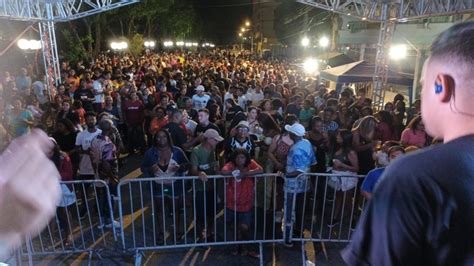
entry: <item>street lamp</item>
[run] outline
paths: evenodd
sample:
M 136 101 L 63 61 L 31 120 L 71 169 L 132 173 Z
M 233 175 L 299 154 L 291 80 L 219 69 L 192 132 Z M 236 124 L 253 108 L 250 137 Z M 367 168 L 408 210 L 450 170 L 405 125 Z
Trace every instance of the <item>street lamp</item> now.
M 250 26 L 250 22 L 248 21 L 246 21 L 245 24 L 245 26 L 249 27 Z
M 123 42 L 112 42 L 111 41 L 110 46 L 113 50 L 117 50 L 119 51 L 124 50 L 128 48 L 128 44 L 126 42 L 122 41 Z
M 305 73 L 310 75 L 315 74 L 318 69 L 319 65 L 317 60 L 313 58 L 308 58 L 304 61 L 303 66 L 303 68 L 305 72 Z
M 327 47 L 329 44 L 329 40 L 328 38 L 324 36 L 325 37 L 321 37 L 319 40 L 319 45 L 322 47 Z
M 173 41 L 166 41 L 162 44 L 166 47 L 172 47 L 174 45 Z
M 155 41 L 145 41 L 144 44 L 145 47 L 148 48 L 154 48 L 156 44 Z
M 241 32 L 245 32 L 246 30 L 243 26 L 241 29 Z
M 310 42 L 309 38 L 305 36 L 305 38 L 304 36 L 301 40 L 301 45 L 306 48 L 307 47 L 309 46 Z
M 180 41 L 176 42 L 176 45 L 182 47 L 180 46 L 184 46 L 185 43 L 183 41 Z
M 389 50 L 389 57 L 394 60 L 398 60 L 403 59 L 407 56 L 407 46 L 404 44 L 400 44 L 396 45 L 392 45 Z
M 32 40 L 20 39 L 17 43 L 18 47 L 22 50 L 37 50 L 42 48 L 42 46 L 41 41 L 37 40 Z

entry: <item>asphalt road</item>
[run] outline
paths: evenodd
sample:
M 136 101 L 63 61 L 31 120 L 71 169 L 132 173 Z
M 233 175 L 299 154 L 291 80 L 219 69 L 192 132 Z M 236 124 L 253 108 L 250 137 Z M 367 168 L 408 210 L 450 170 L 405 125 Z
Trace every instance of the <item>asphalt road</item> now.
M 248 256 L 238 255 L 232 255 L 232 251 L 236 248 L 228 244 L 227 246 L 208 246 L 144 252 L 142 256 L 142 265 L 224 265 L 228 266 L 239 265 L 259 265 L 259 260 Z M 294 243 L 293 247 L 289 248 L 279 244 L 265 244 L 263 247 L 263 260 L 265 265 L 303 265 L 302 248 L 302 243 Z M 304 244 L 304 248 L 307 258 L 317 265 L 344 265 L 339 253 L 345 245 L 334 243 L 314 243 L 308 242 Z M 123 250 L 119 237 L 118 242 L 114 243 L 111 235 L 107 233 L 108 243 L 107 247 L 98 254 L 93 253 L 90 261 L 92 265 L 134 265 L 134 254 Z M 89 256 L 86 252 L 82 254 L 70 254 L 58 256 L 54 255 L 42 256 L 34 256 L 33 261 L 34 265 L 88 265 Z M 130 179 L 140 177 L 141 173 L 139 167 L 142 157 L 141 155 L 134 155 L 126 159 L 125 165 L 120 169 L 121 178 Z M 133 223 L 133 226 L 139 225 L 142 219 L 148 218 L 147 214 L 143 211 L 143 215 L 126 215 L 124 223 L 126 231 Z M 23 256 L 23 263 L 28 263 L 26 256 Z M 136 232 L 140 232 L 141 228 L 135 227 Z M 115 209 L 115 218 L 119 212 Z M 125 206 L 129 202 L 124 202 Z

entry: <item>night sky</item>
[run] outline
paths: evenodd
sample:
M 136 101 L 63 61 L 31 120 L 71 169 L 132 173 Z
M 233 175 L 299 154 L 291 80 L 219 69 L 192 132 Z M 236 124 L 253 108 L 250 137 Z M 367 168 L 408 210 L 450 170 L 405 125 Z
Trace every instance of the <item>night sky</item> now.
M 203 22 L 203 37 L 213 41 L 217 44 L 230 43 L 235 42 L 240 27 L 247 19 L 251 19 L 252 13 L 252 0 L 194 0 L 194 5 L 197 12 Z

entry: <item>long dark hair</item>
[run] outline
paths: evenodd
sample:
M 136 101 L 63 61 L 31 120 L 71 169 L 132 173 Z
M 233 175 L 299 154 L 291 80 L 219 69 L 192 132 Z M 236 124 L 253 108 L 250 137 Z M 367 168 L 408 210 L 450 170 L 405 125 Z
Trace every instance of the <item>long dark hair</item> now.
M 61 162 L 61 151 L 59 146 L 55 139 L 51 138 L 50 139 L 51 141 L 54 145 L 53 150 L 53 154 L 51 158 L 50 158 L 51 160 L 55 165 L 58 170 L 59 170 Z
M 393 118 L 389 111 L 382 110 L 378 112 L 377 115 L 380 119 L 381 122 L 385 122 L 391 129 L 393 126 Z
M 407 128 L 410 128 L 413 132 L 414 134 L 416 131 L 416 129 L 421 122 L 422 121 L 422 117 L 419 115 L 416 116 L 411 120 L 407 126 Z
M 157 146 L 157 141 L 156 139 L 159 133 L 162 132 L 165 134 L 167 139 L 169 148 L 172 149 L 173 145 L 173 141 L 171 135 L 169 131 L 165 129 L 160 129 L 153 137 L 153 144 L 156 148 Z
M 277 123 L 271 115 L 267 113 L 263 112 L 261 112 L 258 117 L 259 124 L 261 125 L 264 130 L 268 130 L 267 131 L 272 129 L 278 131 L 276 132 L 281 132 L 281 130 Z
M 76 129 L 74 125 L 70 120 L 66 118 L 67 119 L 62 119 L 58 120 L 57 124 L 63 124 L 70 133 L 72 133 L 76 132 Z
M 351 131 L 349 130 L 341 129 L 339 132 L 340 135 L 342 139 L 342 144 L 337 143 L 338 148 L 336 150 L 341 149 L 347 154 L 352 150 L 353 150 L 352 146 L 353 140 L 353 135 Z
M 250 164 L 251 160 L 251 158 L 249 153 L 246 149 L 238 148 L 240 149 L 235 149 L 232 153 L 230 159 L 230 160 L 236 167 L 236 160 L 237 156 L 241 154 L 245 156 L 246 160 L 244 166 L 245 167 L 246 167 Z

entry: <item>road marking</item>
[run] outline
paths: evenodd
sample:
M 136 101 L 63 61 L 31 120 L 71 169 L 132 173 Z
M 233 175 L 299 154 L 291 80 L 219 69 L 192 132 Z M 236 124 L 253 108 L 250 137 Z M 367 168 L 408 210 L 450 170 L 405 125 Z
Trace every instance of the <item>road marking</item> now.
M 147 207 L 142 208 L 144 209 L 139 210 L 132 214 L 126 215 L 124 216 L 123 221 L 124 229 L 129 227 L 133 221 L 134 220 L 138 217 L 139 217 L 149 208 Z M 79 266 L 84 258 L 84 257 L 88 256 L 88 253 L 82 253 L 70 264 L 73 266 Z M 110 231 L 107 231 L 103 236 L 96 240 L 96 242 L 92 244 L 89 248 L 91 249 L 93 248 L 99 243 L 108 235 L 110 234 Z M 121 239 L 119 237 L 118 241 L 120 242 Z M 133 215 L 134 219 L 132 221 L 132 217 Z M 117 229 L 115 230 L 119 230 L 121 229 Z

